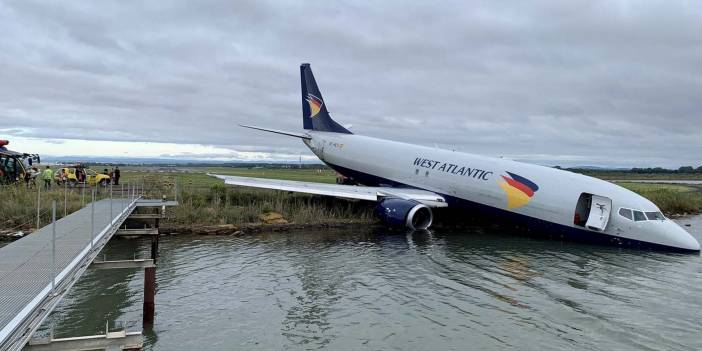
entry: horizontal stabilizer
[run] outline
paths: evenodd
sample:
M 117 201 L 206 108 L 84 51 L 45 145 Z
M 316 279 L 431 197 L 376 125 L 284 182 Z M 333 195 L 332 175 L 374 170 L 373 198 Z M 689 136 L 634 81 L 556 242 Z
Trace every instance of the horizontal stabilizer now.
M 300 138 L 305 139 L 311 139 L 311 138 L 308 134 L 295 132 L 285 131 L 279 130 L 260 127 L 247 125 L 239 125 L 242 127 L 258 130 L 274 133 L 284 135 Z

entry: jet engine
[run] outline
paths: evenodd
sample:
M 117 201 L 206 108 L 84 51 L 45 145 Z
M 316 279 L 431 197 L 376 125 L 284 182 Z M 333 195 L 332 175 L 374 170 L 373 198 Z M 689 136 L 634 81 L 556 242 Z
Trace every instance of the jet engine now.
M 386 198 L 378 203 L 375 209 L 375 214 L 386 224 L 395 227 L 406 227 L 410 229 L 426 229 L 432 224 L 433 216 L 431 209 L 418 201 L 395 198 Z

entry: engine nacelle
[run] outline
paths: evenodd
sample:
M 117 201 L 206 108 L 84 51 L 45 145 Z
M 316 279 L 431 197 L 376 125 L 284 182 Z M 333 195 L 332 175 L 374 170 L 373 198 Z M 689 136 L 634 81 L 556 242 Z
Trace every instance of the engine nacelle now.
M 394 198 L 386 198 L 378 203 L 375 210 L 375 214 L 385 223 L 391 226 L 398 227 L 406 227 L 410 229 L 426 229 L 432 224 L 433 216 L 431 209 L 425 205 L 417 201 Z

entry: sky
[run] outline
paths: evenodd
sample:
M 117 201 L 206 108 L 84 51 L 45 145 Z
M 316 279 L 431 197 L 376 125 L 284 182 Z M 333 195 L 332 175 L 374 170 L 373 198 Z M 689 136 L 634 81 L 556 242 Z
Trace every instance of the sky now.
M 296 131 L 302 128 L 299 63 L 310 62 L 332 118 L 358 134 L 549 165 L 658 166 L 702 165 L 702 5 L 694 1 L 425 1 L 212 1 L 4 1 L 0 3 L 0 139 L 11 139 L 10 149 L 50 156 L 92 156 L 157 157 L 220 160 L 308 160 L 315 158 L 299 140 L 245 129 L 237 125 L 249 124 Z

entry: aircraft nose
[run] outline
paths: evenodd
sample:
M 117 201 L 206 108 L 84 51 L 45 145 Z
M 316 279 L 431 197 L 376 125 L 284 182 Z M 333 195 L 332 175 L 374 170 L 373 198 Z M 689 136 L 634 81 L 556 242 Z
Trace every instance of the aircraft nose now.
M 670 221 L 671 225 L 672 223 L 670 230 L 674 233 L 673 238 L 676 244 L 676 247 L 687 250 L 696 251 L 700 251 L 700 245 L 697 239 L 676 223 Z

